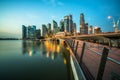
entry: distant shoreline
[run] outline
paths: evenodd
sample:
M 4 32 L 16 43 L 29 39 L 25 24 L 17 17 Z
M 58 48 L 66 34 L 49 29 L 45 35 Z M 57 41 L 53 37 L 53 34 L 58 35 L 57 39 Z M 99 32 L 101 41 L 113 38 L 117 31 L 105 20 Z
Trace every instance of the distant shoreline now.
M 0 38 L 0 40 L 20 40 L 22 39 L 16 38 Z

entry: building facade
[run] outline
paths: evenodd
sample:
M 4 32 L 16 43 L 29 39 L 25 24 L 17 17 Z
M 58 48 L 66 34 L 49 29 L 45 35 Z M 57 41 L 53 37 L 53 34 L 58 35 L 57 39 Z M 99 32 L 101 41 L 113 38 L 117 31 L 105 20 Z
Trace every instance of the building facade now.
M 95 27 L 94 30 L 94 34 L 98 34 L 102 32 L 101 28 L 99 27 Z
M 60 22 L 60 30 L 62 33 L 65 29 L 64 28 L 64 21 L 63 18 Z
M 73 24 L 72 15 L 66 15 L 68 16 L 64 16 L 64 31 L 66 34 L 70 34 L 70 35 L 74 32 L 73 28 Z
M 47 33 L 47 28 L 45 24 L 42 24 L 41 31 L 41 36 L 43 37 L 47 37 L 48 36 Z
M 58 25 L 56 21 L 54 20 L 52 21 L 53 31 L 52 29 L 54 35 L 55 34 L 58 32 Z
M 85 23 L 84 16 L 84 14 L 82 12 L 80 15 L 80 34 L 88 34 L 88 23 Z
M 27 37 L 27 27 L 24 25 L 22 25 L 22 39 L 26 39 Z

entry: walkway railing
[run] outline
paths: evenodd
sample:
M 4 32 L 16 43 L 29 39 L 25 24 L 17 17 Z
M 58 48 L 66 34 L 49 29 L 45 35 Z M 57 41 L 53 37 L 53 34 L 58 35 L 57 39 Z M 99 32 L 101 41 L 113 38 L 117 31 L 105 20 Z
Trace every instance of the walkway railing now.
M 88 45 L 91 45 L 86 42 L 73 40 L 73 39 L 70 40 L 66 39 L 66 41 L 69 45 L 74 53 L 74 56 L 75 54 L 77 61 L 78 59 L 79 64 L 82 68 L 84 72 L 85 75 L 86 73 L 86 78 L 89 80 L 102 80 L 105 72 L 106 66 L 107 64 L 108 66 L 107 61 L 110 61 L 114 63 L 117 67 L 116 69 L 119 68 L 120 62 L 120 61 L 114 59 L 110 57 L 108 57 L 109 49 L 106 47 L 100 47 L 100 49 L 98 45 L 98 51 L 96 51 L 94 50 L 96 46 L 95 47 L 91 47 Z M 118 69 L 118 73 L 112 72 L 111 71 L 111 77 L 109 78 L 103 78 L 105 79 L 109 79 L 113 80 L 112 79 L 116 80 L 120 80 L 120 76 L 117 74 L 120 73 Z M 89 60 L 89 57 L 93 57 L 91 59 L 95 58 L 96 60 L 95 62 L 97 63 L 92 63 L 94 64 L 92 65 L 91 66 L 92 62 L 89 62 L 90 58 Z M 98 68 L 96 70 L 90 69 L 95 67 L 92 66 L 94 66 L 98 66 L 94 68 Z M 87 56 L 88 59 L 84 59 L 87 58 L 84 56 Z M 92 55 L 88 57 L 87 55 Z M 97 56 L 97 58 L 95 57 L 92 56 Z M 90 66 L 91 65 L 90 68 L 89 69 L 89 64 Z M 100 51 L 103 53 L 98 52 Z M 110 75 L 106 75 L 109 76 L 110 76 Z M 95 72 L 92 72 L 93 71 Z

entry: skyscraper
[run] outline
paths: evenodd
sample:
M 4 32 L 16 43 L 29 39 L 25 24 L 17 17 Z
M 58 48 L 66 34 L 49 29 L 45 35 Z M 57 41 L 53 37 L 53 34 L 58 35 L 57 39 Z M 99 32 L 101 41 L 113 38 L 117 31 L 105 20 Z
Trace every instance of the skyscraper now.
M 34 25 L 30 26 L 28 26 L 28 38 L 31 39 L 35 39 L 36 37 L 36 31 L 35 33 L 36 29 L 36 26 Z
M 45 24 L 42 24 L 41 31 L 41 36 L 43 37 L 47 37 L 47 29 Z
M 22 39 L 26 39 L 27 37 L 27 29 L 25 25 L 22 25 Z
M 91 25 L 88 29 L 88 34 L 93 34 L 93 27 Z
M 82 12 L 80 15 L 80 34 L 88 34 L 88 23 L 85 23 L 84 16 L 84 14 Z
M 36 31 L 36 37 L 38 40 L 41 36 L 41 31 L 42 30 L 38 29 Z
M 54 19 L 52 23 L 53 29 L 53 34 L 56 34 L 58 31 L 58 25 L 56 21 Z
M 51 27 L 51 24 L 49 22 L 47 25 L 47 31 L 49 38 L 52 34 Z
M 64 25 L 65 31 L 64 29 L 65 33 L 67 33 L 69 32 L 69 16 L 64 16 Z
M 73 35 L 76 35 L 76 23 L 73 23 Z
M 62 31 L 63 33 L 64 29 L 64 21 L 63 18 L 60 22 L 60 31 Z
M 72 15 L 70 13 L 69 18 L 69 32 L 71 35 L 74 31 L 72 18 Z
M 72 15 L 67 15 L 69 16 L 64 16 L 64 32 L 71 35 L 73 32 L 73 26 Z

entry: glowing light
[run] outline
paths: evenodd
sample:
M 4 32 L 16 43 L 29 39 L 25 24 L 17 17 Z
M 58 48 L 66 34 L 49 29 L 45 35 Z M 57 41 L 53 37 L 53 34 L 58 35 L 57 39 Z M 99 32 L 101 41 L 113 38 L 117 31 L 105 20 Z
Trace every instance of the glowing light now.
M 29 56 L 32 56 L 32 51 L 29 51 Z
M 106 18 L 110 19 L 113 17 L 109 16 Z
M 67 64 L 67 62 L 65 58 L 64 59 L 64 64 Z

